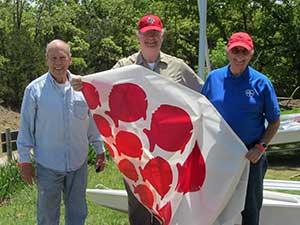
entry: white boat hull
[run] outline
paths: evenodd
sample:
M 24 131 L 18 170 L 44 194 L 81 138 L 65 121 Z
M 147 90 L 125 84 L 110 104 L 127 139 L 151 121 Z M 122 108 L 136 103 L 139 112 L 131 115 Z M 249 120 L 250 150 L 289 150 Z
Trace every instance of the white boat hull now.
M 87 198 L 91 201 L 99 205 L 123 212 L 127 212 L 128 211 L 127 194 L 125 190 L 97 189 L 88 189 L 86 190 L 87 196 Z
M 300 130 L 279 130 L 274 137 L 271 142 L 271 145 L 285 144 L 292 143 L 300 142 Z
M 300 196 L 268 191 L 264 191 L 263 205 L 260 216 L 260 225 L 299 225 L 300 217 Z M 241 224 L 241 215 L 234 221 L 237 225 Z
M 272 140 L 270 144 L 273 145 L 283 144 L 300 142 L 300 114 L 289 114 L 287 115 L 282 115 L 280 118 L 280 126 L 278 131 Z
M 264 191 L 263 207 L 261 211 L 260 225 L 300 225 L 300 196 L 296 195 L 286 194 L 275 192 L 268 191 Z M 114 190 L 92 189 L 87 189 L 87 198 L 93 202 L 99 205 L 123 212 L 127 212 L 128 208 L 127 201 L 127 194 L 125 190 Z M 241 224 L 241 218 L 240 216 L 235 220 L 235 224 Z

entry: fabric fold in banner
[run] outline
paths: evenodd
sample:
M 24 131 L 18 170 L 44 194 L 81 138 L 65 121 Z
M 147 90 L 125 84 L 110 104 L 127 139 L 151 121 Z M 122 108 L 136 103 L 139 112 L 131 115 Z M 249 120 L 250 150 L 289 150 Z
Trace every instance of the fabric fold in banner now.
M 242 211 L 247 187 L 248 165 L 245 156 L 247 149 L 219 114 L 204 96 L 152 71 L 137 65 L 133 65 L 102 72 L 83 77 L 83 87 L 82 91 L 93 114 L 96 124 L 108 150 L 138 200 L 166 225 L 197 225 L 209 225 L 226 224 Z

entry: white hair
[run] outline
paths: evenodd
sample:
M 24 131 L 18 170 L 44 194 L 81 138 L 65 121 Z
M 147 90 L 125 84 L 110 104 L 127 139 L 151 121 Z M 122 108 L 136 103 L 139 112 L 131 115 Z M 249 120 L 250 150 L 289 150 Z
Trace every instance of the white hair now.
M 59 39 L 56 39 L 47 44 L 46 51 L 46 57 L 48 54 L 49 49 L 53 46 L 52 45 L 56 44 L 60 44 L 64 45 L 65 49 L 65 51 L 71 58 L 71 51 L 70 47 L 66 42 Z

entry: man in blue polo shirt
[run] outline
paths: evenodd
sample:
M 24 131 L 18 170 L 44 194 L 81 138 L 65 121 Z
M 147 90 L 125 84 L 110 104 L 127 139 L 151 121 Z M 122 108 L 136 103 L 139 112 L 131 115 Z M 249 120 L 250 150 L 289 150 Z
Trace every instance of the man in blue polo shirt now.
M 249 149 L 245 157 L 250 161 L 250 171 L 249 175 L 245 207 L 242 213 L 242 225 L 259 225 L 259 216 L 263 198 L 263 181 L 267 166 L 267 162 L 265 150 L 277 131 L 280 124 L 280 110 L 274 89 L 269 79 L 265 76 L 248 65 L 254 54 L 254 47 L 252 39 L 246 32 L 237 32 L 232 35 L 228 42 L 226 51 L 230 64 L 224 67 L 215 70 L 210 73 L 202 89 L 202 94 L 206 96 L 220 113 L 226 121 Z M 265 127 L 265 120 L 269 121 L 267 127 Z

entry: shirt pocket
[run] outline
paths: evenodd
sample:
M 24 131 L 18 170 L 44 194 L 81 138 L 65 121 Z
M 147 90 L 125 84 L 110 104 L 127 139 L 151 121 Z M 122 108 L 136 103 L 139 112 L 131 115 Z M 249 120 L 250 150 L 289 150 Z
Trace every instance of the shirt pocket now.
M 88 117 L 88 109 L 89 111 L 87 104 L 85 102 L 81 101 L 74 101 L 73 108 L 73 113 L 75 117 L 81 120 L 86 120 Z

